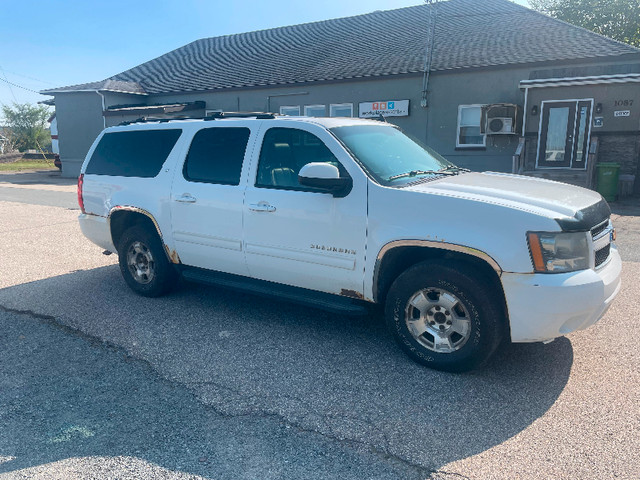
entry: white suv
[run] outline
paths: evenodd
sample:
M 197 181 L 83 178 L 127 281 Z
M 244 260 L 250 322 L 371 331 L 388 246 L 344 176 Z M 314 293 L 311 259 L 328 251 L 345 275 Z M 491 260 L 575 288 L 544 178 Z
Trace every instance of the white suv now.
M 84 234 L 96 244 L 119 255 L 120 268 L 127 284 L 140 295 L 157 296 L 169 291 L 180 275 L 191 280 L 238 288 L 344 312 L 356 312 L 371 304 L 384 305 L 387 322 L 400 346 L 415 360 L 437 369 L 462 372 L 485 362 L 503 339 L 519 342 L 546 341 L 596 323 L 603 315 L 620 289 L 621 260 L 615 247 L 609 207 L 598 193 L 569 185 L 527 177 L 496 173 L 470 173 L 405 136 L 397 127 L 382 122 L 347 118 L 277 117 L 271 114 L 235 115 L 218 114 L 203 120 L 145 121 L 106 129 L 99 135 L 86 157 L 79 179 L 80 224 Z

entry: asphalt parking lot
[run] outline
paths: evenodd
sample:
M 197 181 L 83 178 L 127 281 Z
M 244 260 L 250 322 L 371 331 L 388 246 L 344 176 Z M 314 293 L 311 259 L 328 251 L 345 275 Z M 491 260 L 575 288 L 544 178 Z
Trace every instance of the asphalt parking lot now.
M 412 363 L 397 349 L 379 320 L 365 317 L 346 317 L 281 302 L 198 285 L 184 284 L 173 294 L 156 300 L 134 295 L 121 280 L 115 255 L 106 256 L 81 235 L 76 219 L 75 182 L 46 174 L 0 175 L 0 480 L 17 478 L 58 479 L 76 478 L 339 479 L 640 479 L 640 201 L 615 203 L 613 218 L 623 259 L 623 289 L 604 319 L 594 327 L 547 344 L 514 345 L 503 348 L 484 369 L 470 374 L 454 375 L 432 371 Z

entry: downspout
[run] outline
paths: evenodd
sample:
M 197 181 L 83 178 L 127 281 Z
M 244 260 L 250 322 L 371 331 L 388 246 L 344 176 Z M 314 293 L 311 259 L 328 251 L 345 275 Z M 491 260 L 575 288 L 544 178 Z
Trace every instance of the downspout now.
M 95 94 L 96 92 L 101 98 L 102 111 L 101 114 L 103 118 L 103 128 L 106 128 L 106 118 L 104 115 L 106 108 L 104 93 L 103 95 L 99 90 L 95 90 Z
M 435 32 L 437 20 L 437 8 L 438 0 L 425 0 L 429 7 L 429 30 L 427 38 L 427 42 L 425 56 L 425 63 L 423 75 L 422 96 L 420 104 L 422 108 L 428 108 L 428 87 L 433 54 L 433 49 L 435 36 Z M 428 138 L 428 127 L 429 113 L 428 110 L 425 123 L 425 143 Z

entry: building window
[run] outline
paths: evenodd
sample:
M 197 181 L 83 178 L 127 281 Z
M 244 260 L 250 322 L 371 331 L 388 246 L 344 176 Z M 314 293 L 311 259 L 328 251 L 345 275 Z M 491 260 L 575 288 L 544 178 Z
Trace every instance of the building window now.
M 353 104 L 349 103 L 345 103 L 341 104 L 330 104 L 330 117 L 353 117 Z
M 326 116 L 326 109 L 325 105 L 305 105 L 304 110 L 305 116 L 312 117 L 322 117 Z
M 485 146 L 486 136 L 480 132 L 481 113 L 482 105 L 460 105 L 458 108 L 457 132 L 456 147 L 472 147 Z
M 300 116 L 300 106 L 281 106 L 280 109 L 280 114 L 282 115 L 295 116 Z

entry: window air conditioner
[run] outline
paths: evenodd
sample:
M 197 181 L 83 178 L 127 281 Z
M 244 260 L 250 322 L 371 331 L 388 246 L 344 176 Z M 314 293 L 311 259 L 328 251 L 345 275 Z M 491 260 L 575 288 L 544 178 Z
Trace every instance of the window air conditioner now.
M 482 106 L 481 129 L 481 133 L 487 135 L 513 135 L 518 133 L 520 121 L 519 108 L 516 104 L 499 103 L 497 104 L 490 104 Z
M 487 118 L 487 134 L 511 134 L 515 133 L 514 128 L 514 119 L 510 117 L 496 117 L 492 118 Z

